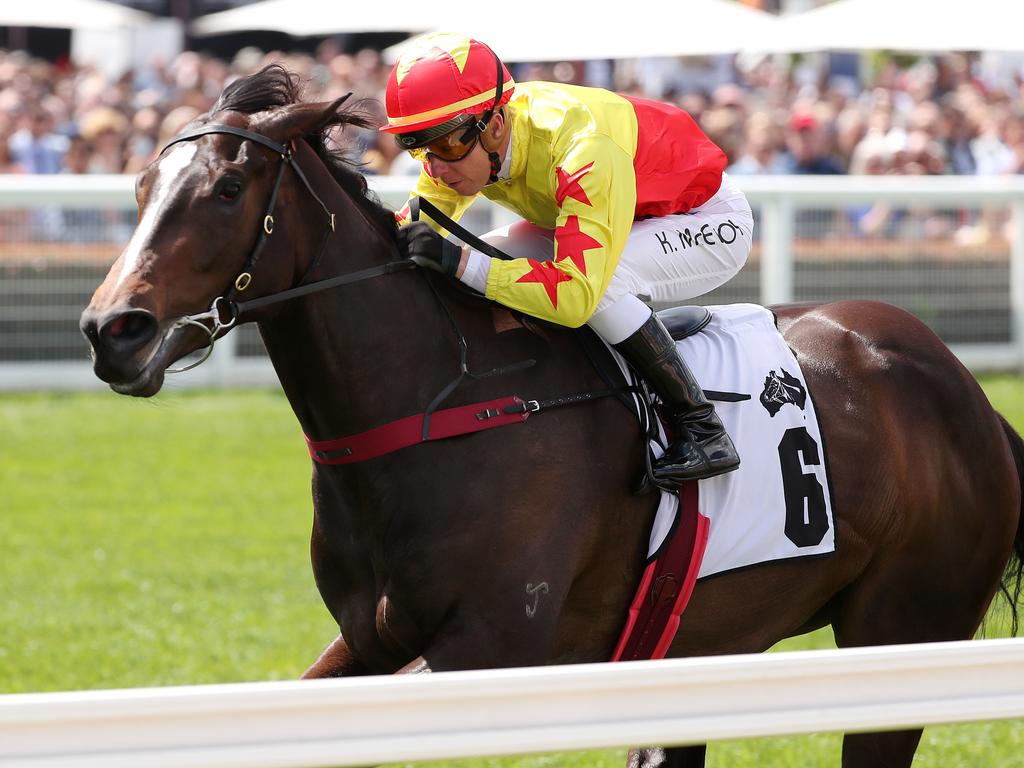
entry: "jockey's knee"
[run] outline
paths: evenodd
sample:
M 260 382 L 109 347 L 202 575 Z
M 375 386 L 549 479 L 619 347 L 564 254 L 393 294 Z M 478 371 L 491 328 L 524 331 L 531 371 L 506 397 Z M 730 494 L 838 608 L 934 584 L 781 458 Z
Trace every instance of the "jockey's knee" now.
M 554 257 L 554 248 L 553 231 L 545 229 L 521 220 L 512 224 L 498 228 L 487 233 L 482 236 L 483 240 L 513 258 L 528 258 L 537 261 L 551 261 Z

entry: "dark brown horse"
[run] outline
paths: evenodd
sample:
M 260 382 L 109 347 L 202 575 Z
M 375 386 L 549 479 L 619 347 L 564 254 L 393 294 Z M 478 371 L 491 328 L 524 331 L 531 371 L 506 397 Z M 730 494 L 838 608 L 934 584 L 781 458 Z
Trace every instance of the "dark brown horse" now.
M 610 657 L 643 566 L 655 499 L 629 493 L 640 466 L 641 435 L 636 420 L 611 398 L 538 415 L 523 424 L 411 447 L 359 464 L 313 467 L 312 563 L 319 591 L 343 633 L 308 670 L 313 677 L 603 661 Z M 992 408 L 972 377 L 928 328 L 900 309 L 876 303 L 853 301 L 778 310 L 779 326 L 798 356 L 820 414 L 833 479 L 837 550 L 831 557 L 791 560 L 726 574 L 698 583 L 669 656 L 762 652 L 780 639 L 831 624 L 839 646 L 971 639 L 999 587 L 1019 596 L 1024 539 L 1020 510 L 1023 443 Z M 214 110 L 191 128 L 225 125 L 260 135 L 201 131 L 172 146 L 138 177 L 139 227 L 81 318 L 99 377 L 120 393 L 150 397 L 161 388 L 166 366 L 210 342 L 209 334 L 179 319 L 206 310 L 217 297 L 254 298 L 399 260 L 392 214 L 366 196 L 364 178 L 324 148 L 328 128 L 361 121 L 336 103 L 302 103 L 284 70 L 270 69 L 230 86 Z M 411 269 L 271 304 L 242 316 L 257 323 L 302 430 L 314 441 L 349 435 L 419 412 L 459 373 L 455 321 L 468 341 L 469 370 L 486 371 L 530 358 L 538 364 L 490 379 L 466 379 L 445 405 L 477 402 L 512 393 L 539 399 L 605 387 L 569 331 L 525 327 L 508 313 Z M 846 736 L 844 766 L 910 766 L 921 731 Z M 703 747 L 633 752 L 635 765 L 702 765 Z M 293 145 L 296 174 L 278 145 Z M 239 272 L 251 273 L 251 287 L 237 291 Z M 223 300 L 216 308 L 226 322 L 229 305 Z M 327 209 L 336 216 L 336 231 L 329 230 Z

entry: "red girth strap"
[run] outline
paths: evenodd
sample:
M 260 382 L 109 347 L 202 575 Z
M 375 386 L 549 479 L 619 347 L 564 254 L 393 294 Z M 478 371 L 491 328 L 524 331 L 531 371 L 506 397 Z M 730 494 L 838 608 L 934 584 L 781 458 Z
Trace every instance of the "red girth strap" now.
M 424 414 L 420 413 L 379 426 L 358 434 L 325 441 L 314 441 L 305 436 L 311 458 L 318 463 L 330 465 L 354 463 L 374 458 L 424 441 L 422 434 Z M 533 409 L 518 397 L 510 396 L 500 399 L 435 411 L 431 416 L 428 440 L 438 440 L 526 421 Z

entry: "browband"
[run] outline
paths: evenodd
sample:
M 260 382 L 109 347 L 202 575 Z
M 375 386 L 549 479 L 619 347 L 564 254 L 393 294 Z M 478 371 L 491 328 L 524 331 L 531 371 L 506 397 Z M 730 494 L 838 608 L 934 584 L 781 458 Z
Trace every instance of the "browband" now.
M 262 135 L 248 130 L 224 124 L 210 123 L 178 135 L 170 140 L 161 150 L 161 154 L 174 144 L 195 139 L 208 134 L 229 134 L 253 141 L 260 144 L 285 157 L 290 154 L 289 148 Z

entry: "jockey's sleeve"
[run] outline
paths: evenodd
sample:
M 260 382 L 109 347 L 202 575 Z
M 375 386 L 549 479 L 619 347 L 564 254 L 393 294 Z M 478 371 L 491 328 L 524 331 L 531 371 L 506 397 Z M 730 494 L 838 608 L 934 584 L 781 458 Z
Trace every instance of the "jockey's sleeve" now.
M 467 197 L 461 195 L 430 175 L 424 166 L 411 196 L 425 198 L 435 205 L 438 209 L 453 220 L 458 221 L 477 196 Z M 405 205 L 396 212 L 396 221 L 401 225 L 410 223 L 410 206 L 408 200 Z M 447 235 L 447 230 L 438 225 L 428 215 L 423 215 L 421 219 L 443 235 Z
M 505 261 L 491 259 L 487 277 L 486 296 L 504 305 L 564 326 L 577 327 L 586 322 L 595 310 L 617 264 L 632 226 L 636 204 L 636 184 L 631 153 L 606 136 L 592 135 L 575 143 L 558 155 L 548 172 L 549 189 L 556 210 L 554 262 L 543 262 L 522 258 Z

